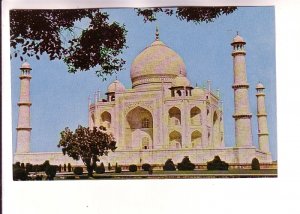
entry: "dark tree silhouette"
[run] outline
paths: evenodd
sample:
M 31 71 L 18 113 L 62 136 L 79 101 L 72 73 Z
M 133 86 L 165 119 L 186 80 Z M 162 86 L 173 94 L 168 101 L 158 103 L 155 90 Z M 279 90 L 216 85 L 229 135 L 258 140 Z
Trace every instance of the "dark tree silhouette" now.
M 58 147 L 61 147 L 64 155 L 66 154 L 76 160 L 81 159 L 87 168 L 88 173 L 89 177 L 93 175 L 93 171 L 95 167 L 97 162 L 100 161 L 99 157 L 104 155 L 108 155 L 109 150 L 114 151 L 116 148 L 116 143 L 112 135 L 106 133 L 105 131 L 95 127 L 92 130 L 86 127 L 78 126 L 74 133 L 68 128 L 61 132 L 61 138 Z
M 123 69 L 125 61 L 120 55 L 126 47 L 126 32 L 125 25 L 117 22 L 111 22 L 108 14 L 100 9 L 74 9 L 70 10 L 10 10 L 10 43 L 12 50 L 11 57 L 19 57 L 22 61 L 26 58 L 34 57 L 39 60 L 41 55 L 45 54 L 48 55 L 50 60 L 62 60 L 68 65 L 68 72 L 73 73 L 80 71 L 87 71 L 91 69 L 95 69 L 96 75 L 106 80 L 106 76 Z M 235 11 L 236 7 L 177 7 L 173 8 L 135 8 L 136 15 L 143 17 L 144 22 L 153 21 L 157 20 L 157 13 L 163 13 L 169 16 L 174 16 L 182 21 L 193 22 L 197 24 L 204 22 L 212 22 L 221 15 L 227 15 Z

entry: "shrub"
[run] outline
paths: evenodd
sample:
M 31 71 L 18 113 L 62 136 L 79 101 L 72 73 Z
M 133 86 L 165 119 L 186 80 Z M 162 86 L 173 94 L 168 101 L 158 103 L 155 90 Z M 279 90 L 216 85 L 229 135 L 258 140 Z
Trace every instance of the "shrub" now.
M 20 169 L 21 165 L 20 167 L 20 162 L 16 162 L 13 166 L 15 167 L 19 167 Z
M 23 169 L 25 169 L 25 164 L 23 163 L 22 162 L 20 167 Z
M 57 167 L 53 165 L 50 165 L 46 167 L 45 172 L 47 176 L 48 181 L 49 180 L 53 180 L 56 174 L 57 168 Z
M 213 160 L 208 162 L 207 163 L 207 170 L 228 170 L 229 164 L 224 161 L 221 160 L 219 156 L 215 156 Z
M 95 169 L 96 173 L 100 174 L 105 173 L 105 168 L 103 163 L 101 163 L 99 167 L 98 165 Z
M 129 171 L 132 172 L 136 172 L 137 170 L 137 165 L 131 164 L 133 165 L 129 165 Z
M 258 159 L 256 158 L 255 157 L 252 161 L 251 165 L 251 169 L 254 170 L 260 170 L 260 164 Z
M 58 167 L 58 171 L 61 172 L 62 171 L 62 167 L 61 163 Z
M 66 172 L 67 167 L 65 163 L 63 167 L 64 172 Z
M 13 179 L 14 181 L 23 180 L 21 181 L 27 180 L 28 176 L 28 174 L 25 169 L 17 166 L 18 167 L 14 167 L 13 172 Z
M 25 168 L 27 173 L 28 172 L 34 172 L 33 169 L 33 165 L 29 163 L 26 163 Z
M 165 163 L 164 167 L 163 165 L 163 170 L 166 171 L 176 171 L 176 169 L 175 165 L 172 160 L 173 159 L 168 159 Z
M 153 170 L 151 165 L 150 168 L 148 170 L 148 174 L 151 174 L 149 175 L 153 174 Z
M 68 168 L 68 172 L 71 172 L 72 170 L 71 164 L 69 162 L 67 168 Z
M 38 172 L 43 171 L 41 169 L 41 165 L 33 165 L 33 169 L 32 167 L 33 172 Z
M 49 160 L 46 160 L 43 164 L 39 165 L 40 169 L 40 171 L 45 171 L 48 166 L 50 166 L 50 164 Z
M 81 167 L 75 167 L 73 171 L 74 174 L 77 175 L 82 175 L 83 173 L 83 168 Z
M 151 167 L 151 165 L 147 163 L 143 163 L 145 164 L 142 164 L 142 169 L 145 171 L 149 171 L 149 170 Z
M 118 166 L 117 162 L 115 168 L 115 173 L 121 173 L 122 171 L 122 170 L 121 166 Z
M 185 156 L 180 164 L 179 162 L 177 166 L 178 170 L 187 171 L 191 171 L 195 169 L 195 164 L 191 163 L 191 161 L 190 161 L 188 156 Z
M 43 176 L 41 175 L 37 175 L 35 178 L 35 180 L 42 180 L 43 178 Z
M 112 170 L 111 164 L 109 162 L 108 165 L 108 171 Z

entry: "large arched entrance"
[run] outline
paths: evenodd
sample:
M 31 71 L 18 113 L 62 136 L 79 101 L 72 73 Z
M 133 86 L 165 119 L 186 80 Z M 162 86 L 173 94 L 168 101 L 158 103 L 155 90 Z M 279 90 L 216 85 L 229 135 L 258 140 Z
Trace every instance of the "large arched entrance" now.
M 144 108 L 138 106 L 127 113 L 126 117 L 125 138 L 125 145 L 127 148 L 136 149 L 145 149 L 145 150 L 154 148 L 153 147 L 153 118 L 151 112 Z

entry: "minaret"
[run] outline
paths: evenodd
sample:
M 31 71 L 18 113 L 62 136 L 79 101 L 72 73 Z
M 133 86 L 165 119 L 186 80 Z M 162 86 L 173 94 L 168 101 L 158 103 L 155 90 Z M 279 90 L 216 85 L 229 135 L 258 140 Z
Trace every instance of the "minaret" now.
M 250 112 L 248 95 L 248 91 L 249 85 L 247 82 L 246 66 L 245 59 L 246 52 L 244 47 L 246 43 L 241 36 L 237 35 L 233 40 L 231 44 L 233 47 L 232 55 L 233 57 L 234 83 L 232 87 L 234 90 L 234 103 L 235 111 L 233 117 L 235 120 L 235 135 L 236 147 L 252 147 L 252 134 L 251 119 L 252 115 Z
M 30 108 L 31 104 L 30 99 L 30 81 L 31 77 L 30 72 L 32 70 L 29 63 L 25 62 L 26 63 L 23 63 L 20 69 L 21 70 L 20 79 L 20 96 L 18 104 L 19 108 L 19 114 L 17 130 L 17 142 L 16 153 L 28 153 L 30 150 L 30 137 L 31 133 L 30 120 Z
M 256 97 L 257 95 L 257 110 L 258 130 L 258 137 L 259 149 L 264 152 L 268 153 L 270 152 L 269 147 L 269 138 L 267 122 L 267 115 L 265 107 L 265 97 L 264 88 L 263 84 L 259 83 L 258 83 L 256 87 L 257 92 Z

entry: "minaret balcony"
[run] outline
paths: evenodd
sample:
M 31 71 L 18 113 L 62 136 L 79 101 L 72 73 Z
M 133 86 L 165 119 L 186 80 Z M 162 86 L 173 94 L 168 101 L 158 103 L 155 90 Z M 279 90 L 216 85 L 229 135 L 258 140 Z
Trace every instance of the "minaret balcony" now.
M 253 116 L 251 115 L 253 114 L 249 113 L 244 114 L 246 113 L 242 114 L 235 114 L 234 113 L 233 118 L 237 119 L 246 118 L 250 118 Z
M 233 90 L 234 89 L 245 88 L 249 88 L 249 84 L 247 83 L 243 83 L 245 84 L 236 84 L 232 85 Z

